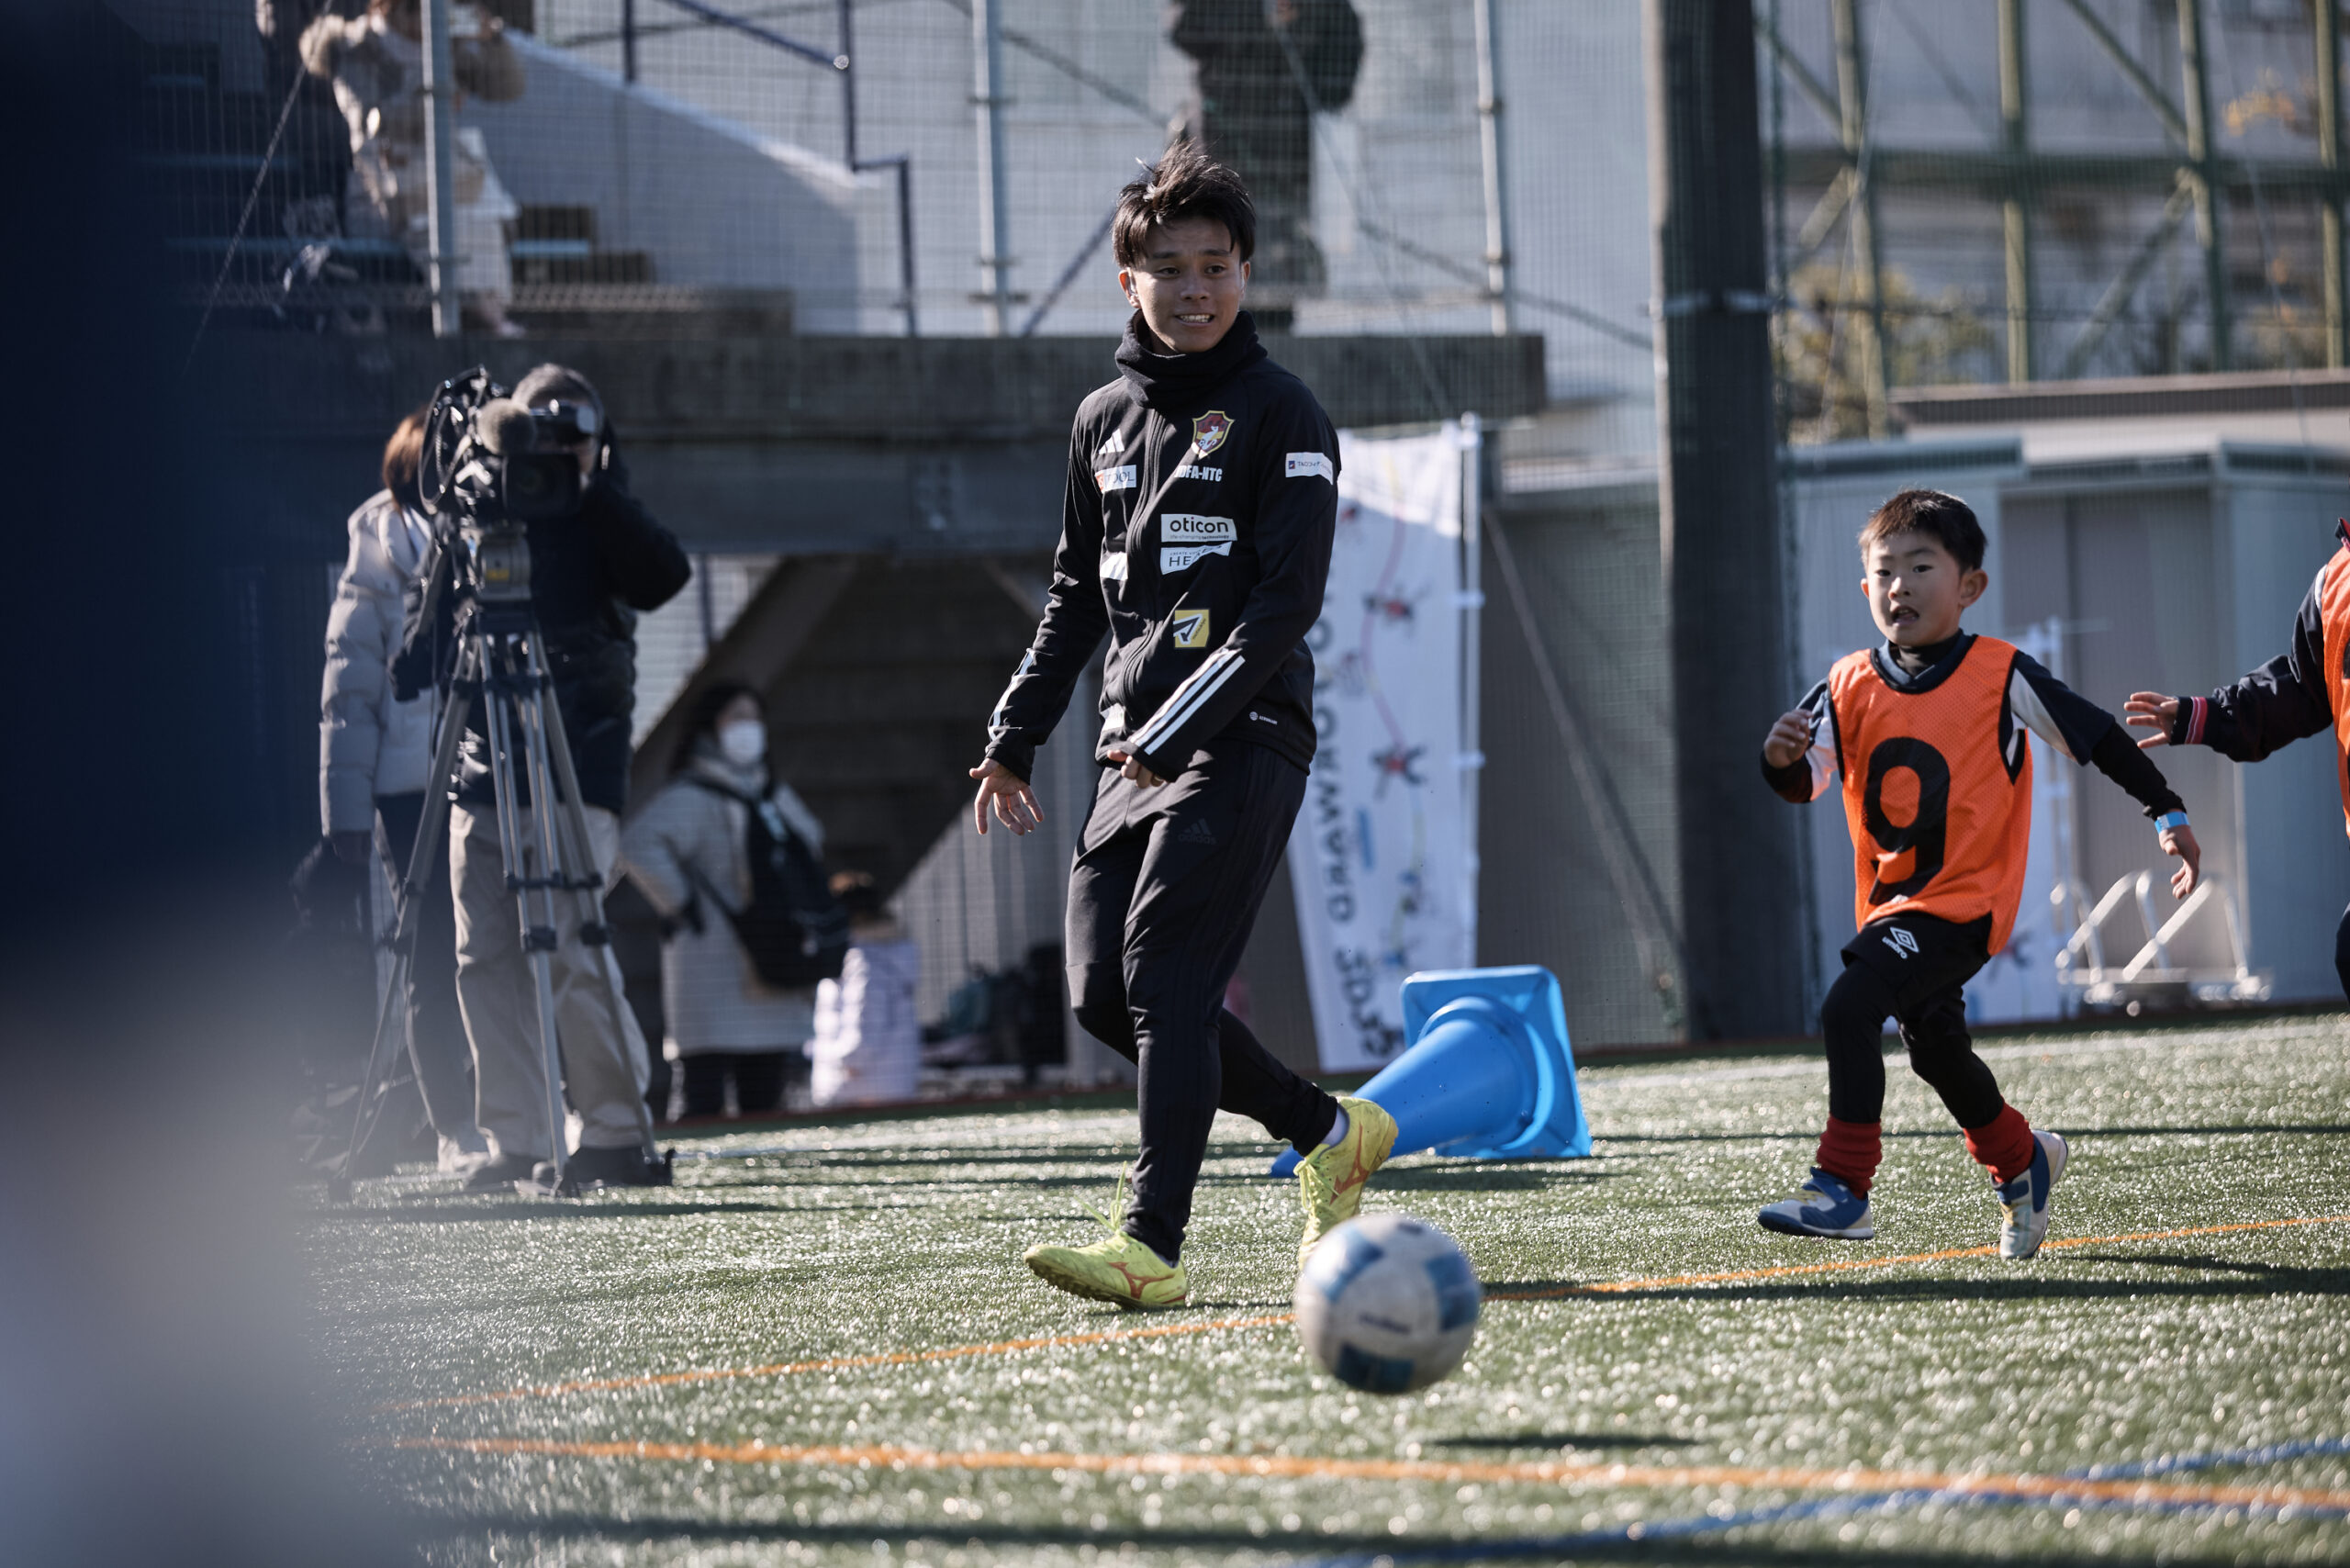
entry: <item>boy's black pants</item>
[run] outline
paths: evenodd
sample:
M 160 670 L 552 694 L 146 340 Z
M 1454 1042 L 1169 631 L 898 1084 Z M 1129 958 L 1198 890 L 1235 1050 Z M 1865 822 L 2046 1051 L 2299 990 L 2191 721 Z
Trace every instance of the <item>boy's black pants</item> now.
M 1170 1261 L 1178 1257 L 1214 1115 L 1220 1109 L 1254 1118 L 1273 1137 L 1309 1150 L 1326 1137 L 1336 1118 L 1337 1102 L 1272 1057 L 1222 1002 L 1304 798 L 1308 774 L 1272 751 L 1244 744 L 1226 744 L 1215 756 L 1157 788 L 1144 789 L 1105 767 L 1074 860 L 1067 916 L 1067 970 L 1076 1016 L 1090 1034 L 1139 1066 L 1140 1144 L 1124 1230 Z
M 1870 922 L 1841 950 L 1847 966 L 1822 1002 L 1821 1016 L 1830 1072 L 1830 1114 L 1839 1121 L 1874 1125 L 1881 1120 L 1886 1086 L 1882 1036 L 1886 1018 L 1896 1019 L 1914 1072 L 1934 1088 L 1961 1128 L 1976 1129 L 1993 1122 L 2006 1104 L 1992 1072 L 1975 1052 L 1965 1021 L 1963 985 L 1987 962 L 1988 919 L 1961 924 L 1927 915 L 1898 915 Z

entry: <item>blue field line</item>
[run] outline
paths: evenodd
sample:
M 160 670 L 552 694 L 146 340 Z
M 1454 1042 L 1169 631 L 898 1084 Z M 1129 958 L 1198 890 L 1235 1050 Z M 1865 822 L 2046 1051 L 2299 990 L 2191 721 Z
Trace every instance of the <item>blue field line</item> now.
M 2306 1456 L 2350 1454 L 2350 1437 L 2311 1439 L 2195 1455 L 2165 1456 L 2153 1460 L 2116 1465 L 2100 1465 L 2066 1473 L 2065 1477 L 2096 1481 L 2146 1478 L 2164 1474 L 2239 1465 L 2249 1466 L 2267 1464 Z
M 1639 1523 L 1615 1529 L 1562 1535 L 1464 1541 L 1309 1560 L 1304 1568 L 1367 1568 L 1383 1559 L 1392 1562 L 1467 1562 L 1496 1558 L 1540 1556 L 1702 1534 L 1751 1526 L 1897 1509 L 1937 1501 L 2018 1506 L 2055 1506 L 2134 1512 L 2198 1513 L 2244 1505 L 2152 1499 L 2136 1500 L 1975 1489 L 1913 1489 L 1903 1491 L 1839 1496 L 1742 1512 Z M 2055 1479 L 2101 1482 L 2148 1478 L 2228 1467 L 2268 1464 L 2308 1456 L 2350 1454 L 2350 1438 L 2329 1438 L 2090 1467 L 2062 1473 Z M 2350 1509 L 2304 1508 L 2311 1517 L 2350 1518 Z

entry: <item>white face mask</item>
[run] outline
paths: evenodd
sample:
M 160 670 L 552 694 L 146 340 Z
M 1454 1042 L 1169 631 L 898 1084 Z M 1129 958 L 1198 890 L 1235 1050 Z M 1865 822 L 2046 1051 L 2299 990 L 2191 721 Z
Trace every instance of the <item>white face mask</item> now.
M 717 733 L 721 750 L 730 762 L 745 767 L 760 762 L 765 758 L 767 747 L 767 731 L 763 722 L 753 720 L 736 722 L 724 726 Z

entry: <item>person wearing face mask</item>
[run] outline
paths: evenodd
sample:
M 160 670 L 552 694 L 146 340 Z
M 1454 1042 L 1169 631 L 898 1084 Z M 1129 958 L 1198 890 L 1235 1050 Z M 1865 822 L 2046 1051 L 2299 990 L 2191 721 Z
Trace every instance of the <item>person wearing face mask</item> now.
M 699 695 L 669 780 L 621 833 L 621 864 L 664 920 L 663 987 L 666 1019 L 665 1055 L 679 1064 L 687 1118 L 722 1114 L 730 1080 L 741 1114 L 757 1116 L 781 1108 L 787 1080 L 806 1068 L 805 1045 L 814 1033 L 815 988 L 779 989 L 764 984 L 725 911 L 742 911 L 752 900 L 751 812 L 760 812 L 769 834 L 790 833 L 820 855 L 823 827 L 792 790 L 771 776 L 759 693 L 741 682 L 719 681 Z

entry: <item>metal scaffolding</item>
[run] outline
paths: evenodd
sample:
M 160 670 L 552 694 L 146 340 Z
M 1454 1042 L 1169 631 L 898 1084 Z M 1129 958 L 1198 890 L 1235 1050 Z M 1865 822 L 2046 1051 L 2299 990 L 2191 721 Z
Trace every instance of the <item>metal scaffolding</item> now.
M 2052 0 L 2080 27 L 2121 79 L 2153 109 L 2168 147 L 2154 152 L 2054 151 L 2034 145 L 2026 0 L 1998 0 L 1998 119 L 1994 145 L 1975 149 L 1887 147 L 1873 134 L 1868 101 L 1867 60 L 1857 0 L 1830 0 L 1835 69 L 1832 92 L 1762 12 L 1755 25 L 1782 80 L 1838 128 L 1834 147 L 1781 149 L 1777 165 L 1792 185 L 1824 186 L 1824 194 L 1793 241 L 1796 260 L 1809 254 L 1842 222 L 1856 274 L 1845 327 L 1861 348 L 1868 433 L 1889 434 L 1886 274 L 1876 196 L 1886 190 L 1938 191 L 1998 205 L 2004 231 L 2004 363 L 2009 381 L 2075 377 L 2086 368 L 2190 211 L 2200 257 L 2212 370 L 2234 369 L 2237 353 L 2226 244 L 2230 193 L 2314 204 L 2323 230 L 2324 361 L 2334 367 L 2350 363 L 2350 286 L 2345 288 L 2342 206 L 2350 190 L 2341 154 L 2338 0 L 2312 6 L 2316 158 L 2227 158 L 2216 147 L 2206 0 L 2176 0 L 2180 65 L 2175 88 L 2160 82 L 2085 0 Z M 2166 201 L 2154 224 L 2133 246 L 2070 343 L 2058 353 L 2036 296 L 2034 227 L 2050 191 L 2066 186 L 2162 194 Z

